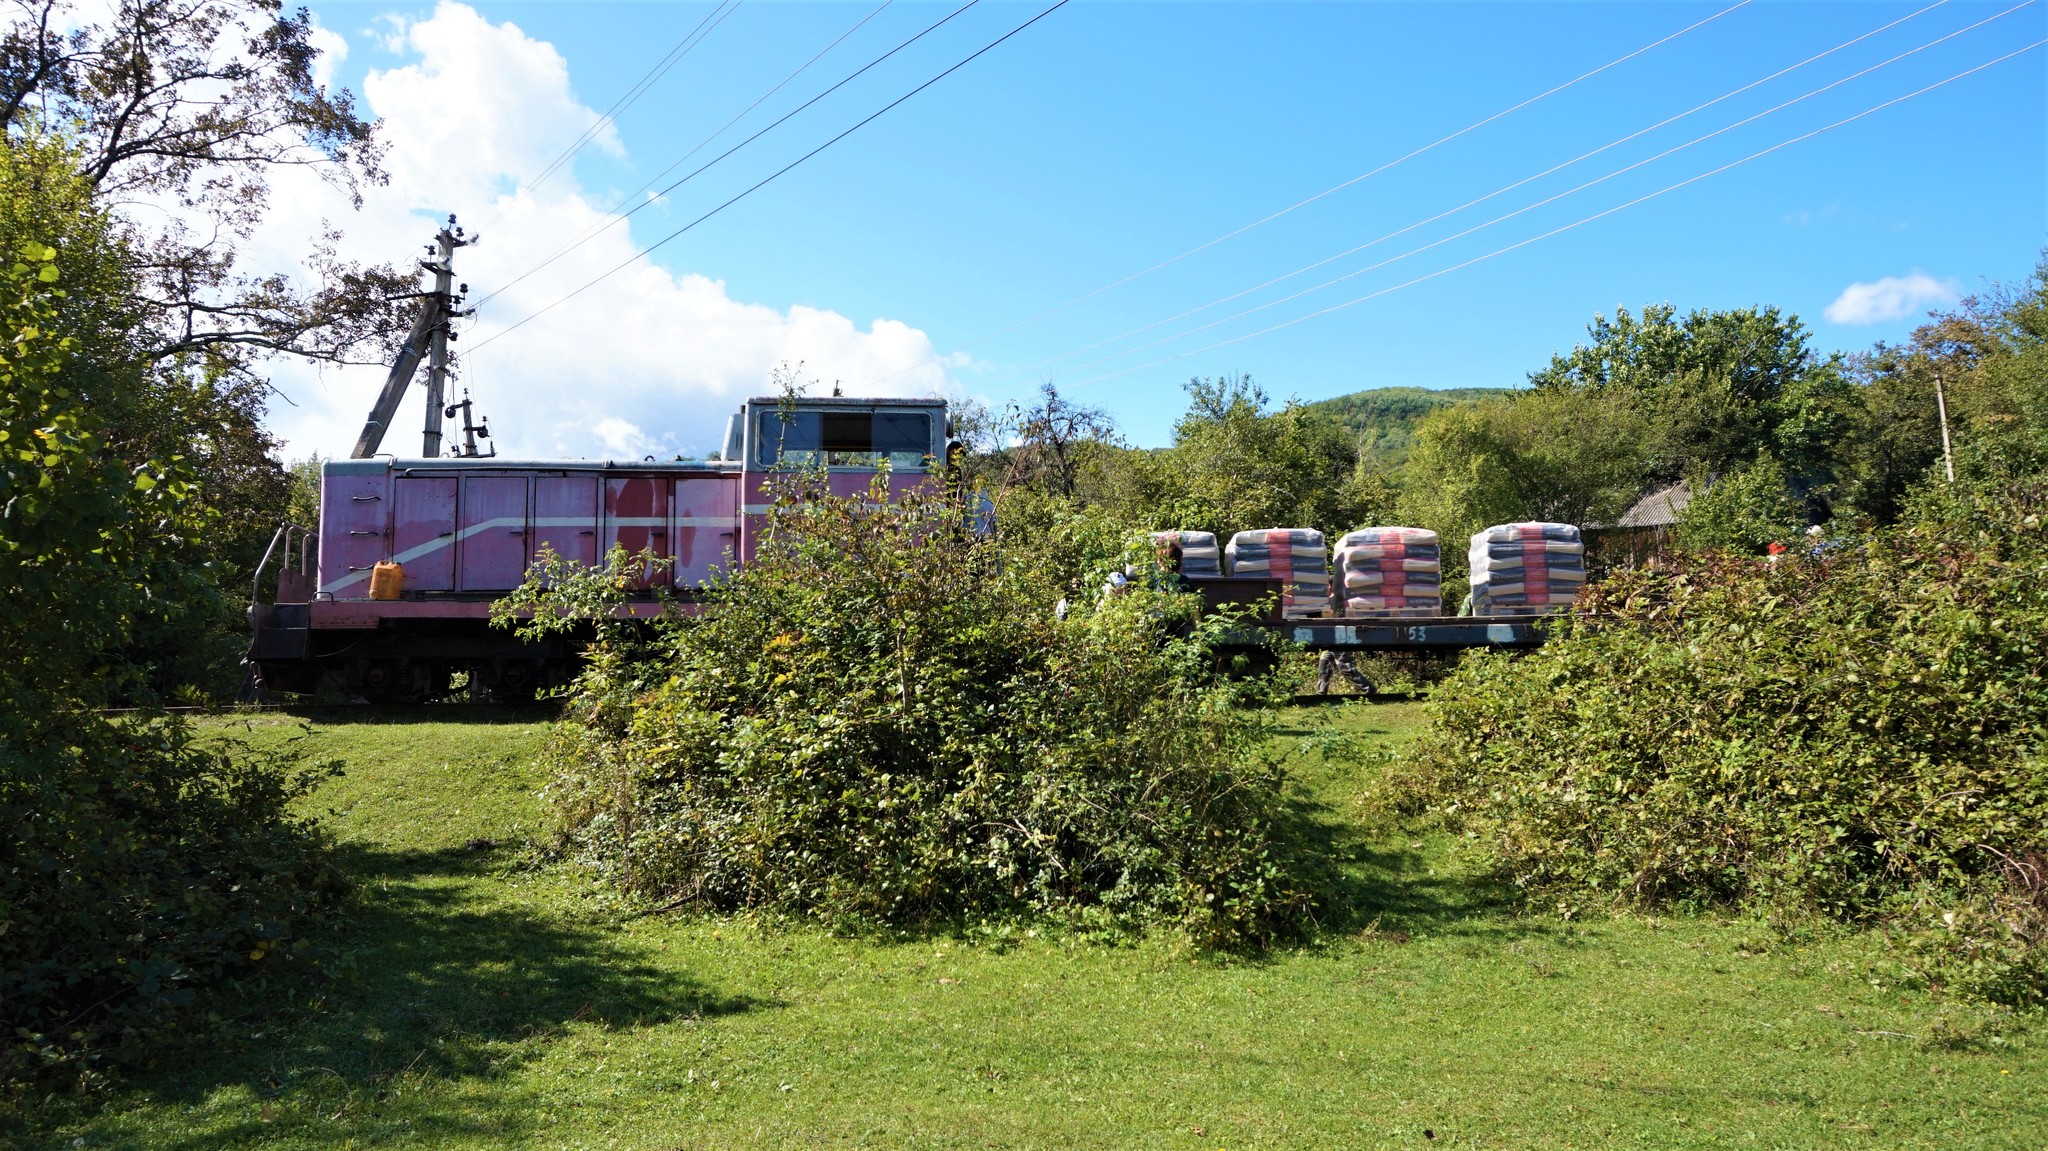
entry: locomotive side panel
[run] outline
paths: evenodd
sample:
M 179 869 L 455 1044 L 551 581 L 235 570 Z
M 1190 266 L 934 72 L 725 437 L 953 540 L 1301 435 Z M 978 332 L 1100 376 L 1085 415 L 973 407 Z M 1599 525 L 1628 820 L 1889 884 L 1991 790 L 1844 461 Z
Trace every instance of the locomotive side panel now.
M 674 584 L 685 588 L 703 585 L 715 569 L 728 569 L 732 566 L 738 529 L 737 503 L 740 479 L 734 475 L 687 475 L 674 480 Z
M 392 553 L 411 558 L 403 559 L 403 593 L 450 591 L 454 588 L 454 549 L 456 522 L 457 484 L 454 477 L 397 476 L 393 479 Z
M 592 475 L 535 476 L 533 495 L 533 551 L 536 557 L 545 546 L 562 558 L 584 566 L 594 566 L 600 559 L 598 551 L 599 479 Z
M 668 476 L 614 475 L 607 477 L 605 487 L 605 522 L 602 538 L 607 552 L 615 543 L 632 556 L 648 551 L 658 560 L 672 556 L 669 531 L 670 497 L 673 480 Z M 652 580 L 644 575 L 636 586 L 644 589 L 652 586 Z
M 469 593 L 502 593 L 522 584 L 528 561 L 528 476 L 464 476 L 461 482 L 461 524 L 457 552 L 458 590 Z

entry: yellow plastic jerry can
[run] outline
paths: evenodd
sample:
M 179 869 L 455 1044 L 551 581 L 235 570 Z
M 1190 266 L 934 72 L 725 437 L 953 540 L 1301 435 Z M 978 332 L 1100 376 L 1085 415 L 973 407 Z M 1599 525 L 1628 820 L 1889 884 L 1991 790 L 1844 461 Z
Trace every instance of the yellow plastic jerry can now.
M 375 564 L 372 570 L 370 581 L 370 598 L 374 600 L 396 600 L 401 597 L 403 577 L 403 569 L 401 564 L 391 561 L 383 561 Z

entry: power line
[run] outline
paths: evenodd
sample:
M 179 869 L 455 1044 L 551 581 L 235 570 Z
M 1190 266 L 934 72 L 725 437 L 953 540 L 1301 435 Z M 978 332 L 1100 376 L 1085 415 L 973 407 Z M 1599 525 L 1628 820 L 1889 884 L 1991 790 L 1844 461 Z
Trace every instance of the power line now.
M 566 295 L 532 313 L 476 345 L 485 346 L 527 324 L 650 254 L 763 187 L 1010 39 L 1065 5 L 1072 0 L 1057 0 L 1053 4 L 1011 30 L 775 172 Z
M 1838 128 L 2048 44 L 2048 39 L 2043 39 L 1927 86 L 1699 174 L 1573 222 L 1424 275 L 1251 332 L 1142 364 L 1070 383 L 1069 388 L 1100 382 L 1269 334 L 1471 266 L 1593 222 Z
M 659 180 L 739 122 L 891 5 L 895 0 L 884 1 L 742 110 L 638 188 L 622 197 L 601 221 L 587 228 L 566 246 L 535 267 L 482 297 L 479 303 L 496 296 L 595 236 L 636 213 L 652 200 L 644 200 L 622 214 L 621 210 L 632 204 Z
M 656 198 L 667 195 L 807 109 L 976 5 L 980 0 L 968 0 L 966 3 L 798 106 L 673 183 L 661 188 L 656 194 Z M 505 291 L 542 270 L 612 226 L 630 217 L 655 200 L 645 200 L 622 214 L 608 215 L 608 218 L 538 264 L 497 288 L 483 298 L 487 300 Z M 655 181 L 678 166 L 692 154 L 709 142 L 708 138 L 682 157 L 654 177 Z M 655 182 L 651 180 L 628 197 L 637 196 Z M 619 212 L 616 206 L 612 213 Z
M 605 112 L 545 167 L 541 173 L 515 191 L 514 196 L 485 223 L 484 228 L 492 227 L 508 211 L 576 155 L 608 125 L 615 122 L 616 117 L 630 106 L 740 6 L 746 0 L 719 0 L 717 7 L 687 33 Z
M 1751 123 L 1857 79 L 1975 29 L 2036 2 L 2025 0 L 2017 5 L 1774 106 L 1550 196 L 1468 228 L 1290 294 L 1156 340 L 1077 365 L 1072 370 L 1079 371 L 1181 339 L 1303 297 L 1472 234 L 1570 196 Z M 1417 223 L 1267 282 L 1266 286 L 1346 256 L 1421 225 Z M 1421 222 L 1427 223 L 1489 198 L 1493 194 Z M 1249 289 L 1225 300 L 1258 290 Z M 1202 311 L 1213 303 L 1190 311 Z
M 956 353 L 993 340 L 1182 261 L 1372 177 L 1635 58 L 1748 5 L 1752 0 L 1739 0 L 1733 5 L 1628 53 L 1376 167 L 1261 218 L 1155 264 L 996 331 L 957 346 Z M 932 357 L 869 382 L 869 387 L 940 361 L 942 357 Z
M 1169 316 L 1025 366 L 1018 373 L 1029 373 L 1075 355 L 1081 355 L 1255 293 L 1473 207 L 1686 118 L 1870 38 L 1946 4 L 1950 0 L 1937 0 L 1929 5 L 1724 94 L 1479 197 L 1261 283 Z

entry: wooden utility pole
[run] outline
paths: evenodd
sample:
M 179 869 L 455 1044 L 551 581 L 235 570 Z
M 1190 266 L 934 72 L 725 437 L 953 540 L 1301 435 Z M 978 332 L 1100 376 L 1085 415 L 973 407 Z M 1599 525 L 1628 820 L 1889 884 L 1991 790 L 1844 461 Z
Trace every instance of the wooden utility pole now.
M 1945 402 L 1942 372 L 1938 368 L 1935 374 L 1935 387 L 1943 449 L 1943 459 L 1947 483 L 1952 485 L 1955 481 L 1949 426 Z
M 422 303 L 406 342 L 399 348 L 382 390 L 351 453 L 351 458 L 368 458 L 376 454 L 422 357 L 430 360 L 422 454 L 429 458 L 440 456 L 441 448 L 451 320 L 457 315 L 453 276 L 454 251 L 475 242 L 475 238 L 465 238 L 452 213 L 427 250 L 434 259 L 421 261 L 421 266 L 436 276 L 433 289 L 417 294 Z

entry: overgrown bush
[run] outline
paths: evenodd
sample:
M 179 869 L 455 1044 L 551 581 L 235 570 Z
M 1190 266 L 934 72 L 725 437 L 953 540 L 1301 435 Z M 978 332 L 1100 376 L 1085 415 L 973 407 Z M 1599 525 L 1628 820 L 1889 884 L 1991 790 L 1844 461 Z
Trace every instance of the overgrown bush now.
M 934 925 L 979 916 L 1047 915 L 1118 928 L 1172 924 L 1203 945 L 1259 944 L 1302 923 L 1308 903 L 1276 816 L 1283 775 L 1260 752 L 1271 728 L 1257 708 L 1271 680 L 1221 678 L 1210 641 L 1226 619 L 1195 620 L 1193 597 L 1141 586 L 1057 616 L 1058 568 L 961 529 L 961 506 L 938 492 L 831 497 L 814 477 L 781 480 L 764 541 L 744 569 L 713 584 L 701 615 L 669 614 L 643 643 L 616 629 L 596 649 L 552 754 L 557 780 L 550 788 L 565 849 L 602 868 L 630 893 L 660 905 L 803 914 L 841 925 Z M 501 607 L 501 616 L 584 617 L 618 580 L 589 580 L 559 566 Z
M 1623 574 L 1588 592 L 1596 622 L 1567 627 L 1530 656 L 1471 658 L 1435 695 L 1433 722 L 1393 780 L 1399 802 L 1440 812 L 1461 824 L 1534 897 L 1690 906 L 1725 904 L 1807 909 L 1850 921 L 1932 925 L 1952 938 L 1917 935 L 1929 954 L 1968 955 L 1970 987 L 2011 1002 L 2042 997 L 2048 907 L 2036 866 L 2048 838 L 2048 494 L 2037 482 L 1980 498 L 1930 497 L 1908 526 L 1876 532 L 1821 558 L 1789 554 L 1778 564 L 1723 554 L 1693 559 L 1674 572 Z
M 215 521 L 194 494 L 192 468 L 169 454 L 137 460 L 109 442 L 134 367 L 109 350 L 62 334 L 63 281 L 55 249 L 37 242 L 0 263 L 0 604 L 0 819 L 0 1085 L 57 1080 L 88 1087 L 111 1059 L 139 1057 L 207 984 L 274 970 L 336 888 L 312 830 L 288 806 L 312 781 L 286 758 L 196 742 L 189 728 L 173 720 L 116 719 L 98 713 L 146 671 L 127 658 L 139 629 L 158 617 L 164 561 L 204 538 Z
M 324 773 L 283 752 L 260 753 L 236 743 L 198 743 L 188 725 L 172 720 L 115 723 L 93 717 L 49 714 L 16 717 L 0 735 L 0 826 L 6 865 L 0 874 L 0 1021 L 7 1030 L 0 1080 L 59 1080 L 81 1088 L 101 1080 L 109 1063 L 138 1063 L 202 990 L 223 981 L 261 980 L 305 951 L 307 929 L 341 895 L 341 880 L 324 858 L 315 826 L 289 809 Z

